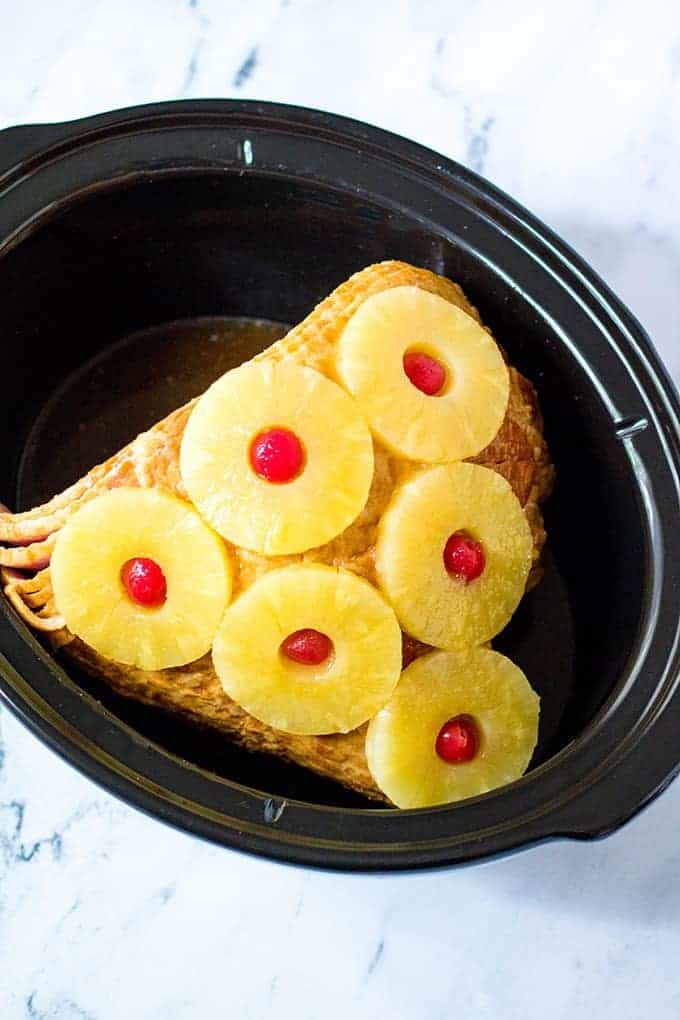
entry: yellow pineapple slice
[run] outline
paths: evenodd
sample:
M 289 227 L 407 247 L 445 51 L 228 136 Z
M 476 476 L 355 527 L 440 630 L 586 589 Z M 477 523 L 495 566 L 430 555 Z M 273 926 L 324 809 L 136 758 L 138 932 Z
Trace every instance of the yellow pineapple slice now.
M 262 361 L 243 365 L 220 378 L 197 403 L 186 426 L 180 453 L 181 474 L 188 494 L 206 520 L 229 541 L 245 549 L 268 555 L 299 553 L 327 543 L 351 524 L 365 506 L 373 474 L 373 448 L 370 432 L 355 402 L 335 383 L 314 370 L 291 362 Z
M 479 795 L 518 779 L 528 767 L 538 736 L 539 700 L 520 669 L 503 655 L 481 647 L 457 653 L 437 651 L 418 659 L 404 671 L 392 698 L 369 723 L 365 747 L 369 769 L 377 785 L 399 808 L 423 808 Z
M 374 294 L 362 303 L 343 330 L 338 344 L 337 371 L 340 379 L 357 400 L 374 434 L 396 455 L 425 463 L 452 462 L 476 455 L 492 441 L 503 422 L 509 398 L 509 374 L 499 350 L 492 337 L 472 317 L 448 300 L 415 286 L 400 286 Z
M 405 632 L 432 646 L 451 650 L 488 641 L 508 623 L 524 592 L 532 558 L 532 535 L 527 519 L 512 489 L 502 476 L 487 468 L 467 462 L 426 468 L 397 488 L 380 524 L 375 558 L 379 583 L 392 605 Z M 456 569 L 460 559 L 462 569 Z
M 377 590 L 365 580 L 349 572 L 322 565 L 295 564 L 266 573 L 237 598 L 225 613 L 213 646 L 213 663 L 226 693 L 251 715 L 276 729 L 297 734 L 321 734 L 350 731 L 369 719 L 389 698 L 399 678 L 401 663 L 401 632 L 394 613 Z M 310 633 L 317 636 L 305 646 L 304 642 Z
M 70 631 L 107 659 L 149 670 L 185 665 L 203 656 L 209 649 L 231 594 L 231 572 L 224 544 L 188 503 L 157 489 L 119 488 L 98 496 L 75 512 L 59 533 L 51 562 L 51 578 L 56 606 Z

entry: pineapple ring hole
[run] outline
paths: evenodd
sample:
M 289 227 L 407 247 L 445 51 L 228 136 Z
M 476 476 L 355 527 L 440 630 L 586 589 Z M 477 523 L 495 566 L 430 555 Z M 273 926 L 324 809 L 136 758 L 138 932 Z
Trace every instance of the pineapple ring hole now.
M 434 744 L 437 756 L 446 764 L 457 765 L 473 762 L 480 754 L 485 743 L 483 731 L 476 717 L 466 713 L 461 713 L 444 721 L 437 732 Z
M 304 682 L 322 680 L 329 675 L 336 661 L 336 654 L 334 642 L 328 635 L 313 628 L 301 628 L 288 635 L 281 643 L 279 647 L 279 656 L 287 671 L 293 675 L 296 679 Z M 304 656 L 304 647 L 300 648 L 300 640 L 312 634 L 317 653 L 326 652 L 322 659 L 318 655 L 310 657 Z M 285 647 L 291 642 L 295 642 L 297 638 L 297 651 L 302 653 L 299 658 L 295 653 L 295 647 L 289 648 Z
M 304 472 L 307 462 L 307 455 L 305 447 L 299 436 L 284 425 L 270 425 L 254 434 L 248 445 L 248 463 L 257 477 L 270 484 L 288 484 L 296 480 Z M 263 448 L 257 450 L 257 443 L 263 444 Z M 258 463 L 259 457 L 263 463 Z
M 404 373 L 411 384 L 426 395 L 439 398 L 449 393 L 453 385 L 453 369 L 448 361 L 435 346 L 427 343 L 415 343 L 407 348 L 404 352 L 402 362 Z M 444 376 L 443 381 L 436 391 L 424 390 L 413 381 L 406 366 L 407 359 L 420 355 L 435 362 L 443 372 Z
M 450 535 L 445 544 L 442 554 L 445 568 L 449 576 L 461 582 L 467 586 L 483 574 L 486 567 L 486 555 L 484 545 L 479 536 L 467 529 L 459 529 Z
M 147 557 L 132 557 L 123 564 L 119 573 L 119 579 L 125 595 L 133 604 L 150 611 L 160 609 L 167 600 L 167 581 L 162 567 L 154 560 Z

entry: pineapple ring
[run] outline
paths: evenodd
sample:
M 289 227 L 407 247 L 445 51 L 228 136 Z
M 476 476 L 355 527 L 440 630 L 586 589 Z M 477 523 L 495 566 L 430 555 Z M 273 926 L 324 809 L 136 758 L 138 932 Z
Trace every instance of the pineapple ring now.
M 266 359 L 231 370 L 214 384 L 198 402 L 187 423 L 180 451 L 180 469 L 189 496 L 200 512 L 223 537 L 242 548 L 268 555 L 295 554 L 327 543 L 348 527 L 363 509 L 368 496 L 374 469 L 372 437 L 356 403 L 336 384 L 318 372 L 289 361 L 278 363 Z M 301 441 L 305 454 L 305 465 L 297 477 L 284 484 L 272 484 L 256 474 L 250 462 L 250 447 L 257 435 L 270 428 L 288 429 Z
M 379 525 L 376 566 L 379 584 L 394 608 L 404 630 L 417 639 L 435 647 L 454 650 L 463 646 L 483 644 L 506 626 L 523 595 L 531 563 L 533 543 L 530 527 L 520 504 L 508 482 L 493 470 L 467 462 L 430 468 L 415 475 L 397 489 Z M 468 583 L 448 573 L 442 556 L 449 536 L 462 530 L 482 544 L 485 560 L 483 573 Z
M 213 663 L 226 693 L 251 715 L 278 730 L 299 734 L 345 733 L 365 722 L 388 700 L 398 680 L 401 667 L 401 632 L 394 613 L 371 583 L 349 572 L 321 565 L 295 564 L 266 573 L 256 581 L 228 608 L 213 644 Z M 335 647 L 330 659 L 318 666 L 296 664 L 282 653 L 281 644 L 289 635 L 303 628 L 313 628 L 328 636 Z
M 479 795 L 518 779 L 528 767 L 538 736 L 539 699 L 518 667 L 503 655 L 481 647 L 457 653 L 437 651 L 418 659 L 404 671 L 392 698 L 369 723 L 365 746 L 369 770 L 380 789 L 400 808 L 423 808 Z M 441 759 L 435 750 L 438 733 L 448 720 L 461 715 L 472 716 L 481 739 L 476 756 L 470 761 L 451 764 Z
M 401 286 L 379 292 L 364 301 L 347 324 L 339 340 L 337 359 L 338 377 L 357 400 L 375 435 L 396 455 L 428 463 L 452 462 L 476 455 L 492 441 L 504 420 L 509 397 L 509 374 L 501 354 L 492 337 L 473 318 L 444 298 L 413 286 Z M 447 381 L 440 395 L 430 397 L 412 385 L 404 371 L 404 355 L 417 351 L 432 356 L 446 368 Z
M 208 527 L 189 504 L 165 492 L 153 489 L 117 488 L 93 499 L 76 511 L 59 532 L 51 562 L 51 578 L 56 605 L 71 632 L 104 657 L 149 671 L 192 663 L 208 651 L 231 595 L 231 570 L 223 541 Z M 121 569 L 129 559 L 147 556 L 160 566 L 167 582 L 167 598 L 159 608 L 145 608 L 129 599 L 121 578 Z

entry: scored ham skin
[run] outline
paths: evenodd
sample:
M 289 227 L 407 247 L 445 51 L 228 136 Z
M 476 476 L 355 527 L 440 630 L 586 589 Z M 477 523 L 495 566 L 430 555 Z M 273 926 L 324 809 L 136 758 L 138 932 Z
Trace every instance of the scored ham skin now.
M 118 486 L 160 487 L 187 498 L 179 472 L 179 450 L 184 429 L 195 400 L 175 411 L 44 506 L 18 514 L 0 511 L 0 570 L 6 596 L 32 628 L 47 632 L 54 647 L 89 673 L 104 678 L 118 693 L 180 714 L 194 722 L 221 730 L 247 749 L 267 752 L 291 760 L 373 799 L 385 801 L 369 773 L 364 752 L 364 727 L 349 733 L 305 738 L 276 731 L 248 715 L 224 693 L 208 656 L 187 666 L 161 671 L 143 671 L 104 659 L 67 631 L 52 598 L 48 561 L 60 527 L 80 505 L 102 492 Z M 481 322 L 478 312 L 468 301 L 459 286 L 444 278 L 401 262 L 383 262 L 355 274 L 318 305 L 305 320 L 257 358 L 291 358 L 334 378 L 334 349 L 346 322 L 366 298 L 389 287 L 414 285 L 449 300 Z M 472 460 L 502 474 L 512 486 L 525 511 L 534 541 L 533 562 L 528 588 L 540 578 L 540 554 L 546 538 L 539 505 L 552 488 L 553 471 L 544 437 L 535 391 L 531 383 L 510 366 L 510 397 L 505 420 L 491 444 Z M 376 443 L 374 481 L 365 510 L 347 530 L 327 545 L 300 555 L 272 559 L 229 546 L 235 565 L 235 595 L 272 566 L 304 560 L 327 563 L 355 571 L 375 583 L 374 556 L 377 525 L 397 482 L 420 466 L 402 463 Z M 404 635 L 404 663 L 427 651 L 426 646 Z

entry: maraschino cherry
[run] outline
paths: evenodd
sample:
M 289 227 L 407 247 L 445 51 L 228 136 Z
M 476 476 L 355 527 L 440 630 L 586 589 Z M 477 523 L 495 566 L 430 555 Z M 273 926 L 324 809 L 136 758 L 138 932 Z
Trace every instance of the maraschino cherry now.
M 254 471 L 258 476 L 271 483 L 280 484 L 289 482 L 298 476 L 303 467 L 304 455 L 302 444 L 296 435 L 288 429 L 276 427 L 260 432 L 252 442 L 250 450 L 250 462 Z
M 285 656 L 295 662 L 304 665 L 320 665 L 328 659 L 333 649 L 333 643 L 327 635 L 315 629 L 308 628 L 299 630 L 291 634 L 282 642 L 281 649 Z
M 438 395 L 444 387 L 446 380 L 446 371 L 443 365 L 436 359 L 422 352 L 412 352 L 404 355 L 403 362 L 404 371 L 412 384 L 425 395 L 432 396 Z
M 486 558 L 482 544 L 463 532 L 456 532 L 450 536 L 446 543 L 443 555 L 444 563 L 447 571 L 467 584 L 480 576 L 485 568 Z
M 452 764 L 468 762 L 474 759 L 479 747 L 479 736 L 477 727 L 474 720 L 470 716 L 460 715 L 448 720 L 441 728 L 437 737 L 435 748 L 438 755 L 443 761 Z
M 167 582 L 162 569 L 152 558 L 136 557 L 127 561 L 121 569 L 121 578 L 124 586 L 131 600 L 141 606 L 148 608 L 157 608 L 165 603 L 167 596 Z

